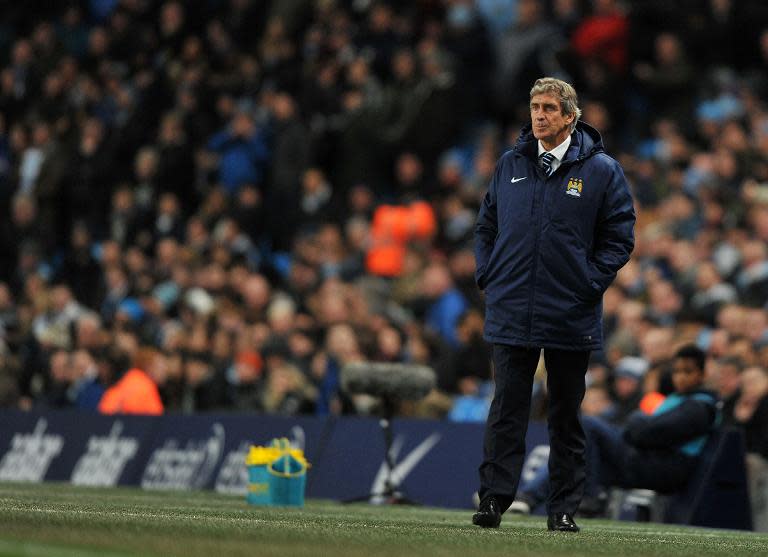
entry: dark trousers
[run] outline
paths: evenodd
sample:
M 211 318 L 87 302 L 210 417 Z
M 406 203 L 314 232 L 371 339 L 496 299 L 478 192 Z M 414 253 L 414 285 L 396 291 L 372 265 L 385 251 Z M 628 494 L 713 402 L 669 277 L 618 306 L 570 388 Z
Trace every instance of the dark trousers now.
M 674 492 L 683 489 L 696 462 L 695 458 L 685 456 L 672 448 L 666 451 L 640 451 L 623 440 L 623 429 L 602 419 L 589 416 L 582 416 L 582 424 L 587 438 L 587 473 L 585 485 L 585 494 L 591 497 L 595 497 L 608 487 L 617 486 L 629 489 L 634 488 L 652 489 L 666 493 Z M 531 479 L 520 486 L 520 492 L 525 495 L 525 500 L 534 506 L 548 498 L 548 470 L 542 466 Z
M 493 345 L 493 355 L 496 387 L 486 426 L 484 441 L 484 460 L 480 467 L 480 498 L 495 496 L 504 510 L 515 498 L 525 457 L 525 441 L 530 413 L 533 379 L 541 350 L 498 344 Z M 579 420 L 579 411 L 585 390 L 584 378 L 588 363 L 589 351 L 572 351 L 544 349 L 545 364 L 547 371 L 547 387 L 549 395 L 548 426 L 550 440 L 548 513 L 575 513 L 582 498 L 586 478 L 585 463 L 585 435 Z
M 592 495 L 602 488 L 610 486 L 650 489 L 664 493 L 672 493 L 684 488 L 698 459 L 684 454 L 673 445 L 663 449 L 637 449 L 623 440 L 623 429 L 593 417 L 584 417 L 583 422 L 588 442 L 588 467 L 590 471 L 587 481 L 587 494 Z

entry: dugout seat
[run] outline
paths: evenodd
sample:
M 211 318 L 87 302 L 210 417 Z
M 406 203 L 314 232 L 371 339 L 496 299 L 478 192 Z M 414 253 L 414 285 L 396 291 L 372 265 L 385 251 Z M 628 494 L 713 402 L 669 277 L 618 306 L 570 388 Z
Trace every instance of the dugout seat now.
M 669 496 L 665 506 L 664 521 L 668 523 L 685 524 L 706 527 L 752 530 L 752 520 L 745 457 L 745 448 L 743 434 L 739 429 L 723 429 L 713 434 L 707 442 L 699 463 L 693 473 L 685 490 Z
M 616 520 L 630 520 L 660 522 L 712 528 L 728 528 L 738 530 L 752 530 L 752 511 L 750 503 L 744 447 L 744 434 L 736 429 L 723 429 L 712 434 L 704 448 L 698 465 L 691 475 L 691 479 L 684 490 L 676 493 L 661 494 L 647 489 L 612 490 L 609 506 L 609 516 Z
M 752 530 L 752 517 L 746 468 L 743 433 L 735 429 L 725 429 L 713 433 L 707 441 L 700 460 L 684 490 L 676 493 L 662 494 L 646 489 L 612 490 L 609 505 L 609 515 L 612 519 L 660 522 L 718 528 Z

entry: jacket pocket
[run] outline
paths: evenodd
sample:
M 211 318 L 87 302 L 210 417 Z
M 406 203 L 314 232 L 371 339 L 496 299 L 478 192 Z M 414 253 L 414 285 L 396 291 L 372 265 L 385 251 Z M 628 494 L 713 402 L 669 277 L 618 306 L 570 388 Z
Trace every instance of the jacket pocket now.
M 586 266 L 588 270 L 587 274 L 588 284 L 590 287 L 590 292 L 587 297 L 587 301 L 598 301 L 601 299 L 604 292 L 603 289 L 597 281 L 590 277 L 597 275 L 596 271 L 594 270 L 594 266 L 590 260 L 586 258 Z
M 481 290 L 485 290 L 488 284 L 488 280 L 493 272 L 497 263 L 500 246 L 499 238 L 501 233 L 497 233 L 492 250 L 484 266 L 476 269 L 475 274 L 475 281 L 477 285 Z
M 543 253 L 549 272 L 549 278 L 556 283 L 551 285 L 551 290 L 555 292 L 568 293 L 579 302 L 592 305 L 598 302 L 602 296 L 602 292 L 598 284 L 592 279 L 593 273 L 591 264 L 588 258 L 585 242 L 579 237 L 576 229 L 564 223 L 558 222 L 551 222 L 549 228 L 546 232 L 548 239 Z

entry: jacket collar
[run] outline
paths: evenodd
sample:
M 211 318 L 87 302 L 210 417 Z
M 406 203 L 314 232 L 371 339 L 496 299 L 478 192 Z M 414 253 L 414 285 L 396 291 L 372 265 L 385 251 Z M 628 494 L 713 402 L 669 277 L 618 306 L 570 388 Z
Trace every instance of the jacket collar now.
M 571 144 L 568 149 L 562 163 L 570 163 L 587 158 L 604 150 L 602 139 L 599 133 L 596 129 L 582 121 L 578 121 L 574 131 L 571 135 Z M 538 141 L 533 135 L 531 124 L 527 124 L 522 129 L 519 137 L 513 149 L 517 153 L 530 159 L 536 161 L 538 157 Z

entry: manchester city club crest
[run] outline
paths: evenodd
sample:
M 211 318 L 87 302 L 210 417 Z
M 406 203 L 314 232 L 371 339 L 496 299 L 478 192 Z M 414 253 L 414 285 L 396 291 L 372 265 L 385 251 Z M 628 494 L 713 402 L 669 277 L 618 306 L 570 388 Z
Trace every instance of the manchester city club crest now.
M 583 182 L 581 178 L 573 178 L 573 177 L 569 179 L 566 189 L 566 194 L 576 197 L 580 197 L 582 190 L 583 186 Z

